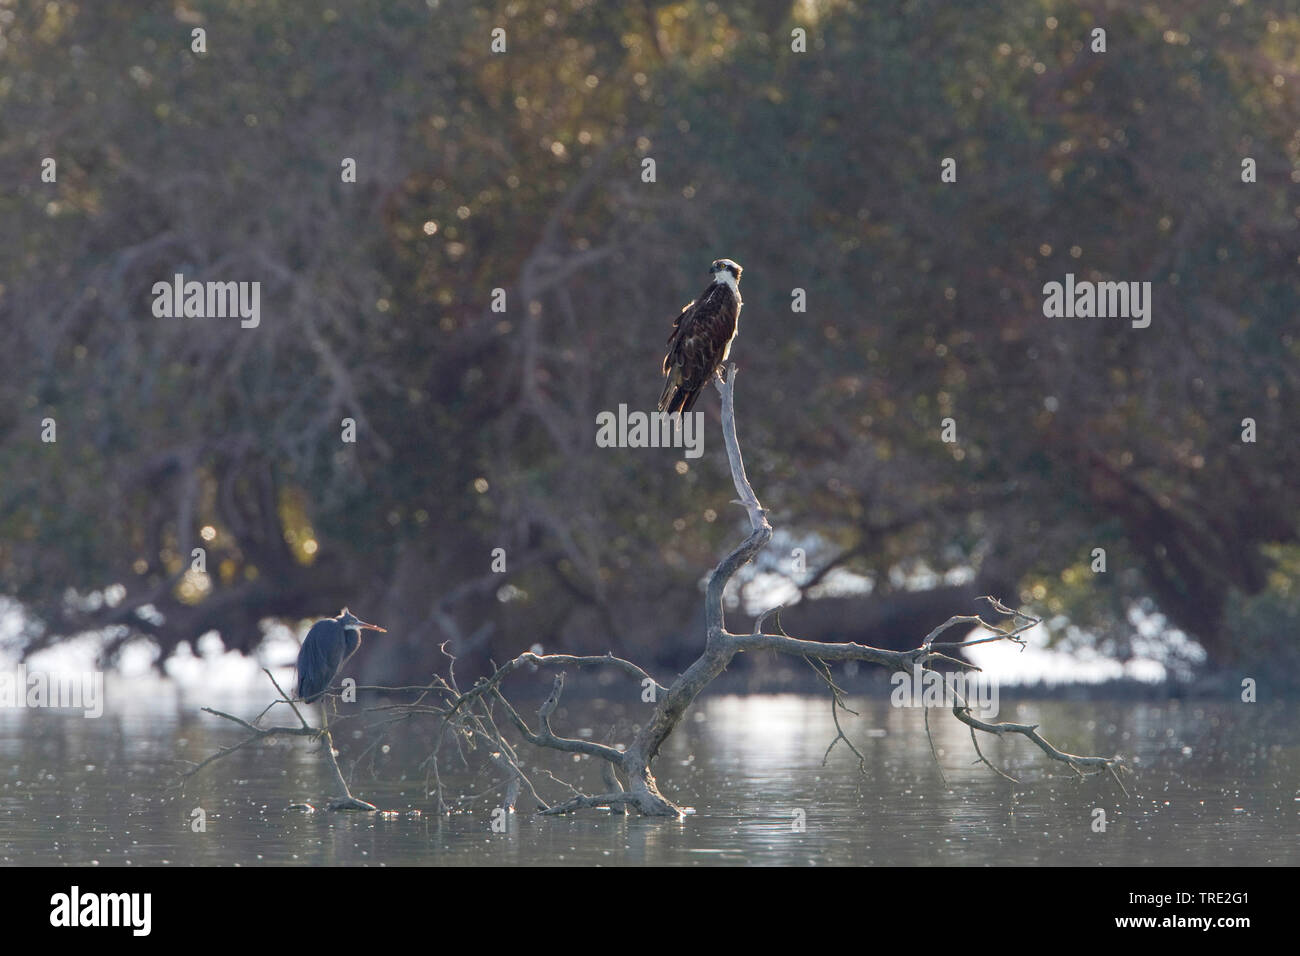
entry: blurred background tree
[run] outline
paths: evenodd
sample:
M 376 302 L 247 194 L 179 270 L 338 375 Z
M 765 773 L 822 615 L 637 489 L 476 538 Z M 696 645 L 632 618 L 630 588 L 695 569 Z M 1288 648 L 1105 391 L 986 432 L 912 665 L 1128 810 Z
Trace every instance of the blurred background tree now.
M 1045 615 L 1054 629 L 1125 658 L 1140 619 L 1193 634 L 1217 667 L 1298 656 L 1296 391 L 1300 21 L 1262 6 L 1161 0 L 1142 5 L 1003 0 L 981 5 L 768 0 L 745 3 L 449 2 L 0 2 L 0 591 L 23 608 L 26 653 L 87 630 L 107 633 L 106 658 L 142 634 L 167 655 L 213 630 L 229 648 L 256 648 L 269 621 L 325 616 L 347 603 L 400 638 L 370 645 L 367 669 L 377 679 L 435 665 L 437 642 L 478 660 L 528 647 L 626 653 L 669 666 L 698 644 L 699 577 L 738 528 L 720 443 L 690 462 L 671 450 L 595 448 L 597 411 L 652 408 L 670 319 L 706 283 L 709 260 L 726 254 L 744 264 L 738 419 L 751 475 L 777 526 L 808 553 L 803 574 L 775 547 L 747 587 L 808 598 L 786 618 L 801 635 L 905 646 L 988 589 Z M 1153 322 L 1044 318 L 1041 287 L 1070 271 L 1080 279 L 1152 282 Z M 178 272 L 188 280 L 261 281 L 263 321 L 154 318 L 150 288 Z M 870 592 L 814 600 L 847 571 Z M 942 158 L 957 160 L 957 183 L 940 183 Z M 340 442 L 342 418 L 357 421 L 357 444 Z M 1244 156 L 1257 160 L 1258 183 L 1240 181 Z M 43 418 L 57 420 L 57 444 L 40 442 Z M 57 183 L 40 181 L 43 158 L 57 159 Z M 958 442 L 939 441 L 941 419 L 955 420 Z M 207 549 L 207 574 L 189 570 L 197 546 Z M 1106 549 L 1107 574 L 1091 572 L 1093 548 Z M 1259 441 L 1241 442 L 1242 419 L 1256 420 Z M 207 53 L 190 52 L 194 28 L 206 30 Z M 794 28 L 807 30 L 807 53 L 790 50 Z M 1107 53 L 1089 47 L 1096 26 L 1107 30 Z M 357 160 L 357 183 L 342 182 L 343 159 Z M 495 27 L 506 30 L 507 52 L 490 51 Z M 793 289 L 806 290 L 807 312 L 791 311 Z M 495 548 L 505 549 L 507 573 L 490 570 Z M 716 400 L 701 401 L 716 439 Z

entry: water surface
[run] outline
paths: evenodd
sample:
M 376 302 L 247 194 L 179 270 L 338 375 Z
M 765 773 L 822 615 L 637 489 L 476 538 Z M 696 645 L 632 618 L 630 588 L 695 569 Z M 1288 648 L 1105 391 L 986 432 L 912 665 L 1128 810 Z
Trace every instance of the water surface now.
M 937 766 L 918 710 L 892 708 L 884 698 L 853 701 L 861 716 L 841 719 L 866 760 L 866 774 L 842 742 L 822 764 L 834 731 L 826 699 L 793 695 L 711 698 L 700 703 L 669 742 L 655 769 L 665 794 L 695 812 L 676 822 L 595 811 L 557 818 L 518 812 L 508 816 L 503 834 L 491 830 L 499 777 L 488 770 L 443 771 L 449 794 L 485 794 L 450 817 L 439 817 L 420 764 L 427 752 L 429 725 L 392 734 L 356 763 L 373 734 L 342 729 L 337 742 L 356 794 L 396 814 L 387 816 L 291 811 L 293 802 L 324 803 L 326 779 L 313 744 L 303 740 L 245 748 L 176 790 L 178 759 L 197 760 L 242 738 L 238 728 L 201 713 L 193 700 L 135 700 L 94 720 L 56 711 L 0 710 L 0 862 L 7 864 L 130 866 L 180 865 L 753 864 L 816 865 L 934 864 L 1215 865 L 1300 864 L 1300 724 L 1294 707 L 1210 701 L 1135 703 L 1034 701 L 1016 706 L 1004 695 L 1001 719 L 1034 722 L 1061 749 L 1079 754 L 1125 754 L 1135 773 L 1124 778 L 1128 797 L 1107 777 L 1078 778 L 1021 738 L 980 739 L 986 756 L 1021 781 L 1014 785 L 973 762 L 969 731 L 944 711 L 931 711 Z M 554 717 L 556 732 L 606 738 L 612 727 L 624 740 L 632 715 L 576 700 Z M 543 763 L 555 775 L 576 774 L 593 790 L 598 785 L 591 763 L 551 754 Z M 533 778 L 548 800 L 562 800 L 564 789 L 539 772 Z M 225 700 L 218 705 L 251 718 L 261 703 Z M 193 832 L 190 813 L 198 806 L 206 812 L 206 832 Z M 1105 832 L 1095 831 L 1098 808 L 1105 811 Z

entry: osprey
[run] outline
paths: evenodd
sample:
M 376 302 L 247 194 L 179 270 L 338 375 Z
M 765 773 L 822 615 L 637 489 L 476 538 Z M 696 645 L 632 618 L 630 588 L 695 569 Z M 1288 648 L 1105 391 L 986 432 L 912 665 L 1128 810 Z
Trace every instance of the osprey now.
M 711 265 L 712 282 L 698 298 L 684 307 L 675 321 L 663 367 L 666 380 L 657 410 L 670 414 L 689 412 L 718 369 L 727 358 L 738 327 L 738 316 L 743 303 L 737 286 L 743 268 L 731 259 L 717 259 Z

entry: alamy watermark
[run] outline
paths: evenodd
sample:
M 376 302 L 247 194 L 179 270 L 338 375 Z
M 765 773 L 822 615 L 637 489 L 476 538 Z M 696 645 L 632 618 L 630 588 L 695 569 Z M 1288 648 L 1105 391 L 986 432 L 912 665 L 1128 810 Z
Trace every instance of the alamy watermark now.
M 1067 273 L 1064 283 L 1054 281 L 1046 283 L 1043 288 L 1043 315 L 1050 318 L 1096 317 L 1101 318 L 1129 318 L 1133 328 L 1146 328 L 1151 324 L 1152 282 L 1076 281 L 1073 273 Z
M 260 323 L 260 281 L 230 281 L 186 282 L 182 273 L 176 273 L 172 281 L 157 281 L 151 288 L 154 298 L 152 308 L 153 316 L 160 318 L 216 318 L 239 317 L 241 328 L 256 328 Z
M 51 898 L 50 925 L 61 928 L 92 927 L 130 927 L 134 936 L 148 936 L 151 931 L 151 893 L 82 893 L 78 885 L 72 885 L 69 893 L 54 894 Z
M 599 412 L 596 417 L 597 430 L 596 445 L 601 448 L 685 448 L 685 458 L 691 459 L 703 456 L 704 412 L 691 412 L 683 415 L 658 412 L 628 411 L 627 404 L 619 404 L 617 413 L 606 411 Z
M 980 672 L 950 672 L 946 674 L 916 665 L 909 671 L 897 671 L 891 675 L 890 682 L 894 688 L 889 699 L 894 707 L 951 707 L 958 703 L 969 707 L 974 716 L 990 719 L 997 717 L 999 709 L 999 693 L 997 683 Z
M 48 708 L 81 709 L 85 718 L 99 718 L 103 713 L 103 673 L 98 671 L 53 675 L 38 671 L 30 671 L 24 665 L 13 671 L 0 670 L 0 708 Z

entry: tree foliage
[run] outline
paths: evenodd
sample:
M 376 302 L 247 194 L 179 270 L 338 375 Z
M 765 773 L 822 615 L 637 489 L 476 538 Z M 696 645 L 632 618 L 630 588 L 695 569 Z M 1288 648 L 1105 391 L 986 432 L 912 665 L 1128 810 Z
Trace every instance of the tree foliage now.
M 584 653 L 652 646 L 674 661 L 697 603 L 695 583 L 735 524 L 720 441 L 689 462 L 669 450 L 595 448 L 597 411 L 652 407 L 670 317 L 705 284 L 708 261 L 727 254 L 745 265 L 745 309 L 734 355 L 749 383 L 749 455 L 782 526 L 816 538 L 810 570 L 833 560 L 874 579 L 879 602 L 918 564 L 1012 583 L 1033 608 L 1123 645 L 1133 609 L 1162 614 L 1225 663 L 1260 634 L 1233 634 L 1227 612 L 1253 600 L 1246 622 L 1294 621 L 1298 452 L 1286 411 L 1297 407 L 1297 228 L 1300 157 L 1296 24 L 1256 6 L 1162 0 L 1139 7 L 1018 0 L 963 4 L 548 2 L 139 3 L 0 3 L 0 259 L 0 589 L 26 609 L 28 650 L 89 628 L 152 636 L 164 653 L 213 629 L 230 648 L 254 648 L 266 619 L 321 616 L 348 602 L 410 640 L 393 651 L 428 663 L 432 641 L 502 658 L 534 643 Z M 263 323 L 153 317 L 150 286 L 178 272 L 193 280 L 261 280 Z M 1043 317 L 1042 286 L 1065 275 L 1153 283 L 1153 323 Z M 339 442 L 343 417 L 357 421 L 357 444 Z M 195 546 L 207 548 L 207 574 L 189 571 Z M 957 160 L 958 182 L 940 182 L 942 158 Z M 57 159 L 57 183 L 40 181 L 42 158 Z M 58 443 L 39 440 L 44 417 L 57 421 Z M 207 30 L 207 53 L 191 52 L 193 28 Z M 958 442 L 938 440 L 943 418 L 955 420 Z M 1258 162 L 1258 182 L 1241 182 L 1245 156 Z M 807 30 L 808 52 L 791 51 L 793 28 Z M 1096 547 L 1107 549 L 1107 574 L 1089 568 Z M 1241 442 L 1242 419 L 1257 422 L 1258 442 Z M 507 574 L 490 571 L 494 548 L 505 549 Z M 357 183 L 342 182 L 343 159 L 357 160 Z M 1109 49 L 1092 53 L 1091 30 L 1101 26 Z M 806 290 L 807 312 L 791 311 L 793 289 Z

